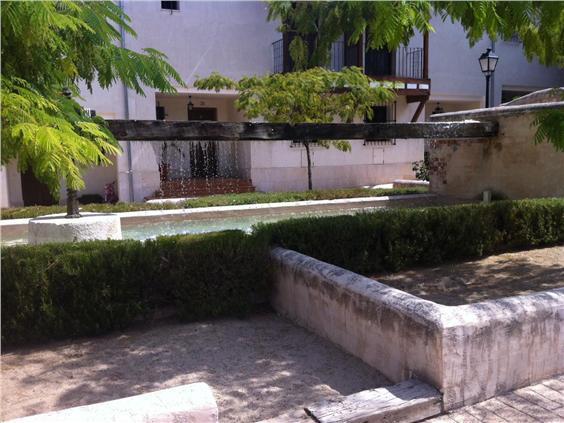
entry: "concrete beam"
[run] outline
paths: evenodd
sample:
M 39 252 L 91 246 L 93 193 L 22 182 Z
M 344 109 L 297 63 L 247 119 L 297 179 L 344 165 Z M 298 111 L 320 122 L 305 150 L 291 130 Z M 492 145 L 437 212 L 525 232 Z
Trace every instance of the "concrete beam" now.
M 121 120 L 108 120 L 109 129 L 119 141 L 196 141 L 200 140 L 229 141 L 235 140 L 242 141 L 312 140 L 386 139 L 390 138 L 401 139 L 422 139 L 485 138 L 497 136 L 497 122 L 482 122 L 476 121 L 452 122 L 383 123 L 331 123 L 323 124 L 305 123 L 293 125 L 282 123 L 223 122 L 201 121 L 122 120 Z

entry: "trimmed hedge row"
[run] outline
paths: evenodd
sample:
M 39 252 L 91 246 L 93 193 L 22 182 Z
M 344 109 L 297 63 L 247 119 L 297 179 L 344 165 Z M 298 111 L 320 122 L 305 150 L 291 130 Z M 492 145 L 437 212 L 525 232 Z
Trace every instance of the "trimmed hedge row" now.
M 489 205 L 468 205 L 411 209 L 397 209 L 333 217 L 302 218 L 257 226 L 251 236 L 237 230 L 200 235 L 164 237 L 147 241 L 102 241 L 72 244 L 5 247 L 1 249 L 2 269 L 2 340 L 4 345 L 102 333 L 125 327 L 136 320 L 150 317 L 153 311 L 164 306 L 174 306 L 181 318 L 191 320 L 226 315 L 241 315 L 254 311 L 268 301 L 270 286 L 269 245 L 280 245 L 360 273 L 371 274 L 416 266 L 435 265 L 446 261 L 468 259 L 498 252 L 564 243 L 564 199 L 499 201 Z
M 134 241 L 101 241 L 72 244 L 48 244 L 37 246 L 21 246 L 2 248 L 2 342 L 8 344 L 104 333 L 113 329 L 125 327 L 136 319 L 148 317 L 152 311 L 161 306 L 174 305 L 180 317 L 190 320 L 225 315 L 241 315 L 252 311 L 267 301 L 269 292 L 268 261 L 268 249 L 256 239 L 237 230 L 203 235 L 166 237 L 144 242 Z
M 232 194 L 222 194 L 193 198 L 179 204 L 167 203 L 163 204 L 143 203 L 120 203 L 112 204 L 106 203 L 81 205 L 80 209 L 85 212 L 102 212 L 111 213 L 152 210 L 209 207 L 268 203 L 279 202 L 338 199 L 347 198 L 377 197 L 427 193 L 428 189 L 424 187 L 414 187 L 412 188 L 392 188 L 388 189 L 356 188 L 321 190 L 316 190 L 301 192 L 259 192 Z M 53 205 L 55 206 L 31 206 L 1 209 L 1 219 L 33 218 L 44 215 L 66 212 L 66 206 Z
M 305 218 L 260 225 L 256 226 L 256 234 L 265 238 L 268 243 L 282 246 L 362 274 L 372 274 L 384 271 L 395 271 L 411 267 L 439 264 L 446 261 L 467 259 L 485 256 L 497 252 L 564 243 L 564 199 L 537 199 L 517 201 L 501 201 L 486 205 L 480 204 L 410 209 L 397 209 L 360 214 L 318 218 Z

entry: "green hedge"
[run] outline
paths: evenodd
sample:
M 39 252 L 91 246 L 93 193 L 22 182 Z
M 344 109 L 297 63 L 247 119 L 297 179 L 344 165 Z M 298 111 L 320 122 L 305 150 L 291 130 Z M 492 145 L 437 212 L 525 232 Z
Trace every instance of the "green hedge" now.
M 446 261 L 474 258 L 497 252 L 550 245 L 564 242 L 564 199 L 541 199 L 539 200 L 501 201 L 486 205 L 479 204 L 411 209 L 397 209 L 346 216 L 295 219 L 257 226 L 256 233 L 272 244 L 295 250 L 333 264 L 364 274 L 372 274 L 384 271 L 394 271 L 416 266 L 436 265 Z
M 203 235 L 167 237 L 148 241 L 102 241 L 73 244 L 49 244 L 38 246 L 21 246 L 2 248 L 2 341 L 9 344 L 103 333 L 115 328 L 123 328 L 135 320 L 148 317 L 153 310 L 161 306 L 174 305 L 182 319 L 194 319 L 226 315 L 240 315 L 250 312 L 267 301 L 269 291 L 268 260 L 267 248 L 256 239 L 237 230 Z
M 257 226 L 252 235 L 231 231 L 192 236 L 165 237 L 147 241 L 104 241 L 69 244 L 5 247 L 1 249 L 2 269 L 2 340 L 6 344 L 97 334 L 124 327 L 136 320 L 150 317 L 153 310 L 166 306 L 174 306 L 181 317 L 188 320 L 227 315 L 242 315 L 254 311 L 269 299 L 270 287 L 269 245 L 280 245 L 357 272 L 367 274 L 479 257 L 497 252 L 564 243 L 564 199 L 504 201 L 486 205 L 468 205 L 411 209 L 397 209 L 333 217 L 303 218 Z
M 87 212 L 104 212 L 113 213 L 137 211 L 204 207 L 238 205 L 254 204 L 295 201 L 324 200 L 347 198 L 376 197 L 427 193 L 427 187 L 409 188 L 376 189 L 368 188 L 356 188 L 321 190 L 316 190 L 300 192 L 260 192 L 214 195 L 194 198 L 178 204 L 167 203 L 163 204 L 141 203 L 91 204 L 81 205 L 80 210 Z M 0 211 L 2 219 L 32 218 L 44 215 L 66 212 L 66 206 L 53 205 L 55 206 L 32 206 L 13 208 L 5 208 Z

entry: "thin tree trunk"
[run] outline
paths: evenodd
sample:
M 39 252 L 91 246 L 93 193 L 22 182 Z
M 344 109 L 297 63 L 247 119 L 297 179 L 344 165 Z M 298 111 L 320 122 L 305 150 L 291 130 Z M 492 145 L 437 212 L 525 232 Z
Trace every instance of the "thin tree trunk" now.
M 66 218 L 78 218 L 80 217 L 77 197 L 77 190 L 67 189 L 67 202 L 66 200 L 67 208 L 67 213 Z
M 310 148 L 309 141 L 304 141 L 303 143 L 305 147 L 306 151 L 307 160 L 308 168 L 308 190 L 312 190 L 313 189 L 312 184 L 312 165 L 311 161 Z

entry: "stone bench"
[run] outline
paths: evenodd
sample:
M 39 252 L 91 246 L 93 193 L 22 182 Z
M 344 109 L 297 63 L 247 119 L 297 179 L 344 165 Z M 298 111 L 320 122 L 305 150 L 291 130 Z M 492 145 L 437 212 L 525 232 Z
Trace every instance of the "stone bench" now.
M 177 387 L 90 405 L 82 406 L 15 419 L 7 423 L 74 423 L 78 422 L 85 423 L 103 422 L 154 423 L 171 423 L 175 422 L 196 423 L 218 423 L 218 409 L 211 389 L 206 383 L 195 383 Z

